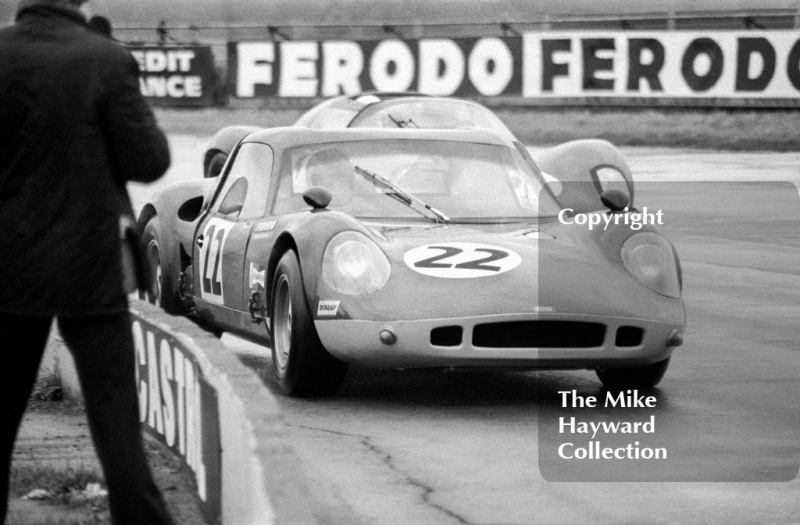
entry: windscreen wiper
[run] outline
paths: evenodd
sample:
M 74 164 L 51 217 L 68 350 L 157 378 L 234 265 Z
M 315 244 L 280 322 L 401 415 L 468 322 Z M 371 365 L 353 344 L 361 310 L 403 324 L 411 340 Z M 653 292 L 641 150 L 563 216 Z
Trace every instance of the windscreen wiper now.
M 371 172 L 358 166 L 354 166 L 355 172 L 373 183 L 391 191 L 387 195 L 405 204 L 427 218 L 431 218 L 426 214 L 413 206 L 414 201 L 432 213 L 436 222 L 449 222 L 450 218 L 445 214 L 416 197 L 384 177 L 376 173 Z
M 399 128 L 411 128 L 412 126 L 417 129 L 420 127 L 410 118 L 405 120 L 400 120 L 396 119 L 393 115 L 387 114 L 388 118 Z

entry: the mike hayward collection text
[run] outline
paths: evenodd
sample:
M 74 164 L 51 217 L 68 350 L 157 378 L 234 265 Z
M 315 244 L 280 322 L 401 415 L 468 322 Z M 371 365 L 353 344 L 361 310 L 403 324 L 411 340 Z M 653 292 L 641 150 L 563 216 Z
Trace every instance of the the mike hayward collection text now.
M 638 440 L 619 446 L 604 446 L 600 439 L 604 436 L 614 436 L 620 434 L 641 435 L 655 435 L 655 415 L 651 415 L 644 420 L 632 421 L 613 421 L 609 420 L 597 421 L 583 420 L 574 416 L 559 416 L 558 433 L 562 435 L 579 436 L 589 436 L 591 440 L 587 443 L 564 442 L 558 448 L 558 454 L 561 459 L 582 460 L 612 460 L 616 459 L 653 460 L 666 460 L 668 453 L 666 448 L 662 447 L 653 448 L 644 446 Z M 558 392 L 562 408 L 579 409 L 594 409 L 599 407 L 617 409 L 639 409 L 656 408 L 656 397 L 640 395 L 637 390 L 629 390 L 618 392 L 607 391 L 602 402 L 594 396 L 585 396 L 578 394 L 576 390 Z

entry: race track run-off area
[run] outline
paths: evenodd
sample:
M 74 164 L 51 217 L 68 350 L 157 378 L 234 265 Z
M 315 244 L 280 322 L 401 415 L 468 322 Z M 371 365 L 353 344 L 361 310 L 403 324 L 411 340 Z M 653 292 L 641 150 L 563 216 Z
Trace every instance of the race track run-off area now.
M 672 240 L 681 256 L 688 321 L 684 345 L 677 349 L 662 384 L 644 394 L 654 397 L 647 406 L 608 406 L 607 394 L 592 371 L 434 370 L 373 370 L 352 368 L 339 395 L 321 399 L 294 399 L 283 396 L 270 370 L 269 351 L 225 335 L 222 341 L 258 373 L 280 402 L 285 423 L 313 494 L 327 523 L 372 524 L 777 523 L 796 523 L 800 514 L 800 483 L 796 479 L 800 448 L 800 185 L 800 154 L 624 149 L 634 174 L 637 206 L 663 210 L 663 232 Z M 586 448 L 593 435 L 559 432 L 559 420 L 576 422 L 651 422 L 634 435 L 597 432 L 593 441 L 616 448 L 665 448 L 668 459 L 576 459 L 557 461 L 553 454 L 565 443 L 575 443 L 566 450 Z M 200 162 L 207 138 L 172 135 L 173 167 L 164 179 L 153 185 L 131 185 L 134 208 L 138 211 L 156 189 L 172 181 L 201 176 Z M 573 408 L 574 398 L 598 400 L 595 407 Z

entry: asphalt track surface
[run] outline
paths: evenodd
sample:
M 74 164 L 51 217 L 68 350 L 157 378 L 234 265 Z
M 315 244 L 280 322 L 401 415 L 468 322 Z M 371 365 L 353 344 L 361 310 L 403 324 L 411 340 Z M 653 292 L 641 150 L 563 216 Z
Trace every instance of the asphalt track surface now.
M 685 344 L 675 352 L 665 379 L 655 390 L 639 393 L 654 397 L 655 407 L 625 409 L 602 407 L 607 394 L 591 371 L 512 371 L 496 370 L 414 371 L 351 369 L 340 395 L 327 399 L 298 400 L 283 396 L 270 373 L 269 351 L 224 335 L 223 341 L 259 373 L 280 402 L 289 433 L 325 522 L 356 524 L 442 524 L 799 523 L 800 386 L 800 189 L 785 181 L 800 180 L 800 154 L 702 152 L 628 148 L 626 152 L 635 175 L 637 205 L 664 210 L 664 231 L 675 243 L 683 261 L 685 299 L 689 323 Z M 595 441 L 616 448 L 638 441 L 642 447 L 667 449 L 668 460 L 561 459 L 556 450 L 566 442 L 582 448 L 590 436 L 557 432 L 560 417 L 589 422 L 654 422 L 654 431 L 631 434 L 598 433 Z M 155 188 L 170 180 L 199 175 L 203 139 L 172 137 L 175 164 L 165 180 L 151 186 L 132 185 L 134 207 L 140 207 Z M 599 398 L 597 409 L 565 408 L 560 391 Z

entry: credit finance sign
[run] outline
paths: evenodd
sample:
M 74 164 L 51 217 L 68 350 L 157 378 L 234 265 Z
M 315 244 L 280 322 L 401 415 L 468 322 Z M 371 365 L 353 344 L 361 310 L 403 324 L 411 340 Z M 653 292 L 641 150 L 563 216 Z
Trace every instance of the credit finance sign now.
M 214 64 L 210 46 L 128 46 L 129 50 L 137 61 L 140 69 L 140 90 L 145 97 L 158 105 L 179 106 L 208 106 L 214 103 Z

